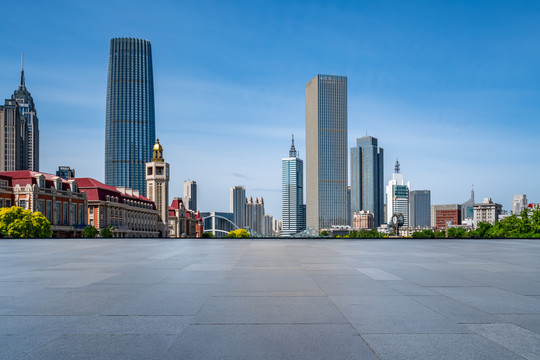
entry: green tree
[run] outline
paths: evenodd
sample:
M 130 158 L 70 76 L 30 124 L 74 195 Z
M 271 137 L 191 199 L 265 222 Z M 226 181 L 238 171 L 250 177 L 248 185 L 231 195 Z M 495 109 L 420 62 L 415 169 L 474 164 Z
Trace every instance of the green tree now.
M 211 232 L 205 232 L 202 234 L 202 238 L 215 238 L 215 235 Z
M 322 236 L 329 236 L 329 233 L 325 230 L 324 230 L 319 234 Z
M 20 207 L 15 207 L 0 209 L 0 233 L 4 236 L 15 238 L 49 238 L 52 234 L 50 222 L 45 217 L 42 213 L 38 212 L 33 213 L 29 210 L 25 210 Z
M 250 236 L 249 232 L 245 229 L 236 229 L 238 230 L 233 230 L 229 232 L 226 236 L 226 238 L 249 238 Z
M 90 225 L 89 225 L 84 228 L 83 235 L 86 238 L 94 238 L 98 235 L 98 231 L 94 226 Z
M 466 231 L 464 228 L 460 227 L 459 228 L 455 227 L 452 227 L 448 229 L 448 232 L 449 238 L 461 238 L 466 237 Z
M 103 238 L 112 238 L 114 233 L 114 227 L 111 225 L 105 228 L 101 229 L 100 233 L 100 237 Z

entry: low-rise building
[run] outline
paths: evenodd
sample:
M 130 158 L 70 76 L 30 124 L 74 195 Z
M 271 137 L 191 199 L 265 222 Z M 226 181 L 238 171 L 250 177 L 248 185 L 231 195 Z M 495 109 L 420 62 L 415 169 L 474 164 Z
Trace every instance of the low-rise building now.
M 81 192 L 76 179 L 63 179 L 55 175 L 25 170 L 20 171 L 0 172 L 0 207 L 18 206 L 28 210 L 41 212 L 50 222 L 54 237 L 77 237 L 82 236 L 82 232 L 87 223 L 87 198 L 85 193 Z
M 113 233 L 115 237 L 131 237 L 135 238 L 152 237 L 159 237 L 159 214 L 154 202 L 143 196 L 136 190 L 123 187 L 115 187 L 104 184 L 92 178 L 76 178 L 80 191 L 86 194 L 88 201 L 88 223 L 99 230 L 111 226 L 115 227 Z
M 361 210 L 361 211 L 353 213 L 353 229 L 355 230 L 366 229 L 370 229 L 374 228 L 375 225 L 374 220 L 374 214 L 368 211 Z
M 461 225 L 461 217 L 462 213 L 460 204 L 448 204 L 444 205 L 431 205 L 431 226 L 437 229 L 442 229 L 449 225 Z
M 175 197 L 168 209 L 169 211 L 168 221 L 169 229 L 169 237 L 174 238 L 186 237 L 191 238 L 198 238 L 202 237 L 203 228 L 202 219 L 200 213 L 192 211 L 186 208 L 182 198 Z
M 493 202 L 491 198 L 485 198 L 481 204 L 474 204 L 474 224 L 477 226 L 480 222 L 484 222 L 489 223 L 493 225 L 499 220 L 499 216 L 502 212 L 502 205 Z

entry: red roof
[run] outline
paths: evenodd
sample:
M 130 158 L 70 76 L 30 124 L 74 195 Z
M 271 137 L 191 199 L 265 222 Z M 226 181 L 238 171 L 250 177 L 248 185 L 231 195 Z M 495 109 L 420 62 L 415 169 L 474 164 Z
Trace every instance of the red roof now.
M 114 187 L 109 185 L 104 184 L 99 181 L 95 179 L 89 178 L 75 178 L 76 181 L 80 190 L 81 191 L 86 193 L 89 201 L 94 201 L 99 200 L 106 201 L 106 195 L 114 196 L 119 198 L 119 202 L 124 202 L 124 199 L 128 199 L 132 200 L 135 199 L 147 203 L 151 203 L 155 210 L 155 206 L 154 202 L 145 197 L 141 195 L 137 196 L 134 195 L 124 194 Z
M 45 179 L 46 183 L 46 187 L 55 187 L 54 180 L 60 178 L 62 182 L 62 189 L 65 190 L 69 189 L 69 182 L 62 178 L 52 174 L 26 170 L 22 170 L 18 171 L 2 172 L 0 173 L 3 177 L 7 177 L 11 179 L 11 186 L 15 186 L 17 185 L 24 186 L 28 184 L 36 184 L 37 182 L 35 176 L 38 175 L 43 175 Z

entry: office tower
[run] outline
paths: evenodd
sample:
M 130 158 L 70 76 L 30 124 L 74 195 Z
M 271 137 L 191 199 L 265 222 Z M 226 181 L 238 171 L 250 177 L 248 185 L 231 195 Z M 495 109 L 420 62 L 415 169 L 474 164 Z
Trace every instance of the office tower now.
M 155 132 L 154 93 L 151 46 L 150 41 L 130 38 L 112 38 L 110 42 L 107 88 L 105 158 L 105 180 L 107 185 L 126 187 L 139 190 L 141 194 L 146 195 L 145 178 L 145 164 L 150 161 L 152 146 L 156 138 Z
M 431 203 L 430 190 L 416 190 L 410 192 L 410 201 L 409 224 L 410 227 L 431 227 L 430 211 Z
M 306 204 L 307 215 L 306 220 L 306 227 L 313 227 L 316 231 L 336 225 L 348 225 L 347 212 L 347 116 L 347 78 L 343 76 L 323 75 L 319 74 L 306 84 Z
M 266 214 L 263 217 L 263 224 L 264 222 L 263 231 L 263 235 L 269 237 L 274 236 L 274 229 L 273 231 L 274 223 L 274 218 L 272 215 Z
M 75 178 L 75 169 L 73 169 L 68 166 L 59 166 L 58 170 L 56 172 L 56 176 L 58 176 L 66 180 L 71 178 Z
M 380 226 L 384 221 L 384 155 L 383 148 L 378 147 L 378 140 L 370 136 L 365 136 L 356 140 L 356 146 L 351 149 L 351 193 L 352 213 L 362 210 L 371 212 L 374 217 L 374 222 L 376 227 Z
M 27 166 L 25 169 L 33 171 L 39 171 L 39 122 L 34 102 L 32 97 L 25 84 L 25 79 L 23 61 L 22 61 L 20 86 L 17 88 L 12 96 L 12 100 L 16 101 L 19 107 L 20 115 L 24 117 L 26 121 L 27 133 L 26 143 L 25 145 L 27 154 L 26 156 Z
M 24 170 L 39 171 L 39 131 L 38 120 L 33 99 L 25 84 L 24 67 L 21 70 L 21 78 L 19 87 L 15 90 L 10 99 L 6 99 L 4 106 L 0 106 L 0 171 L 9 171 Z
M 264 220 L 265 211 L 264 208 L 264 202 L 263 198 L 256 198 L 254 202 L 252 196 L 246 202 L 246 218 L 245 222 L 246 228 L 249 228 L 259 234 L 263 234 Z
M 233 186 L 230 190 L 230 212 L 233 213 L 233 222 L 240 228 L 245 228 L 246 224 L 246 201 L 245 188 L 242 186 Z
M 28 134 L 28 130 L 26 118 L 21 115 L 17 101 L 10 99 L 6 99 L 4 106 L 0 106 L 0 171 L 8 171 L 27 170 L 28 164 L 27 140 Z
M 386 221 L 389 225 L 391 223 L 391 219 L 394 214 L 402 214 L 404 219 L 404 227 L 409 227 L 409 201 L 410 181 L 405 185 L 403 180 L 403 176 L 400 172 L 400 164 L 396 159 L 395 169 L 392 180 L 389 181 L 386 190 L 387 201 L 386 206 Z
M 183 201 L 184 205 L 187 209 L 192 211 L 197 212 L 197 184 L 195 181 L 187 180 L 189 181 L 184 181 L 184 196 Z
M 289 151 L 289 157 L 282 159 L 282 214 L 283 228 L 281 234 L 285 236 L 290 236 L 298 233 L 305 229 L 303 225 L 303 161 L 297 157 L 297 152 L 294 145 L 294 136 L 291 147 Z
M 153 156 L 150 162 L 145 164 L 146 169 L 145 173 L 148 198 L 155 202 L 156 207 L 159 212 L 160 220 L 164 225 L 160 237 L 168 237 L 167 231 L 168 227 L 168 207 L 169 185 L 169 164 L 164 161 L 163 152 L 163 148 L 157 139 L 155 144 L 152 149 Z
M 512 205 L 512 214 L 517 215 L 521 215 L 521 212 L 528 207 L 528 202 L 527 198 L 525 194 L 520 194 L 522 195 L 514 195 Z
M 463 220 L 467 219 L 472 221 L 474 216 L 474 207 L 475 203 L 474 196 L 474 188 L 472 188 L 471 191 L 471 195 L 470 199 L 465 202 L 466 203 L 461 204 L 461 210 L 462 214 L 461 215 L 461 219 Z

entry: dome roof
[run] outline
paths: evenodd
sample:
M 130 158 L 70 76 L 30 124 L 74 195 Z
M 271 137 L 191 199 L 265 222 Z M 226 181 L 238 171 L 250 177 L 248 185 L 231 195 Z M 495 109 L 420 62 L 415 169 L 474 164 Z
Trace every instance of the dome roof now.
M 153 147 L 153 151 L 163 151 L 163 148 L 159 142 L 159 138 L 158 140 L 157 138 L 156 143 Z

